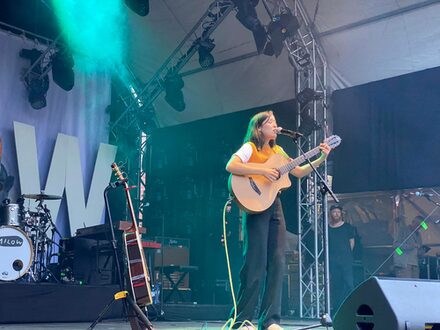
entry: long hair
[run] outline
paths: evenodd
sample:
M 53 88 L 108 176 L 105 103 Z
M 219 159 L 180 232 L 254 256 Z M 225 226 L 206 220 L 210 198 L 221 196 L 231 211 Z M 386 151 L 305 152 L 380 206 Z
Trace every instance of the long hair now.
M 258 150 L 262 150 L 264 143 L 264 137 L 263 133 L 259 130 L 263 125 L 269 117 L 273 116 L 273 111 L 264 111 L 256 114 L 250 119 L 247 131 L 244 139 L 244 143 L 253 142 L 256 146 Z M 276 145 L 275 140 L 270 140 L 269 143 L 270 147 L 272 148 Z

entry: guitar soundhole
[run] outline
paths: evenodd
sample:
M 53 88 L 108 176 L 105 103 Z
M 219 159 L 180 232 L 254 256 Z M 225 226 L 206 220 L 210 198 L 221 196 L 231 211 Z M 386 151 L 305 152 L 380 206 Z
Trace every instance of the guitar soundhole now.
M 251 186 L 254 191 L 259 195 L 261 195 L 261 192 L 257 185 L 253 179 L 253 178 L 250 177 L 249 180 Z

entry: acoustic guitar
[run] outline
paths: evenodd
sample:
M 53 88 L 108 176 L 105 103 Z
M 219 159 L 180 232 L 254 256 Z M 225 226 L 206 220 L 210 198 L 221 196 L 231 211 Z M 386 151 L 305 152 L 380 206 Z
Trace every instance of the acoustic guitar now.
M 230 193 L 233 195 L 236 202 L 241 209 L 249 213 L 261 213 L 270 207 L 273 203 L 279 192 L 291 186 L 291 182 L 288 176 L 290 171 L 305 161 L 320 153 L 320 147 L 315 148 L 296 158 L 291 161 L 281 154 L 276 154 L 272 156 L 263 164 L 267 168 L 274 168 L 278 170 L 280 174 L 279 179 L 273 182 L 262 175 L 230 175 L 228 184 Z M 335 134 L 323 140 L 332 148 L 336 147 L 341 143 L 341 138 Z
M 153 303 L 151 291 L 149 274 L 144 253 L 134 210 L 127 181 L 122 174 L 116 163 L 113 163 L 111 166 L 116 176 L 123 184 L 132 225 L 129 229 L 125 230 L 123 234 L 123 241 L 125 249 L 128 266 L 130 283 L 134 300 L 139 307 L 142 307 Z

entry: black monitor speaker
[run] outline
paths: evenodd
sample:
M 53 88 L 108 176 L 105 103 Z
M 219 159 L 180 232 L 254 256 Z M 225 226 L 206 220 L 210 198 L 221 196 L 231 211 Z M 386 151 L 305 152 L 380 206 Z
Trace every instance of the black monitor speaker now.
M 430 329 L 435 330 L 440 329 L 440 281 L 405 279 L 371 277 L 359 285 L 347 298 L 343 303 L 335 315 L 333 325 L 335 330 L 420 330 Z

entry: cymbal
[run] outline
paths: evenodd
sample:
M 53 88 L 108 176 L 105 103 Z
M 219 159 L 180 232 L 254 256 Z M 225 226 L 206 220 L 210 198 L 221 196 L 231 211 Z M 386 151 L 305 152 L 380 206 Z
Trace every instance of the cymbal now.
M 55 195 L 37 194 L 23 194 L 22 197 L 31 199 L 40 200 L 57 200 L 62 199 L 62 196 Z

